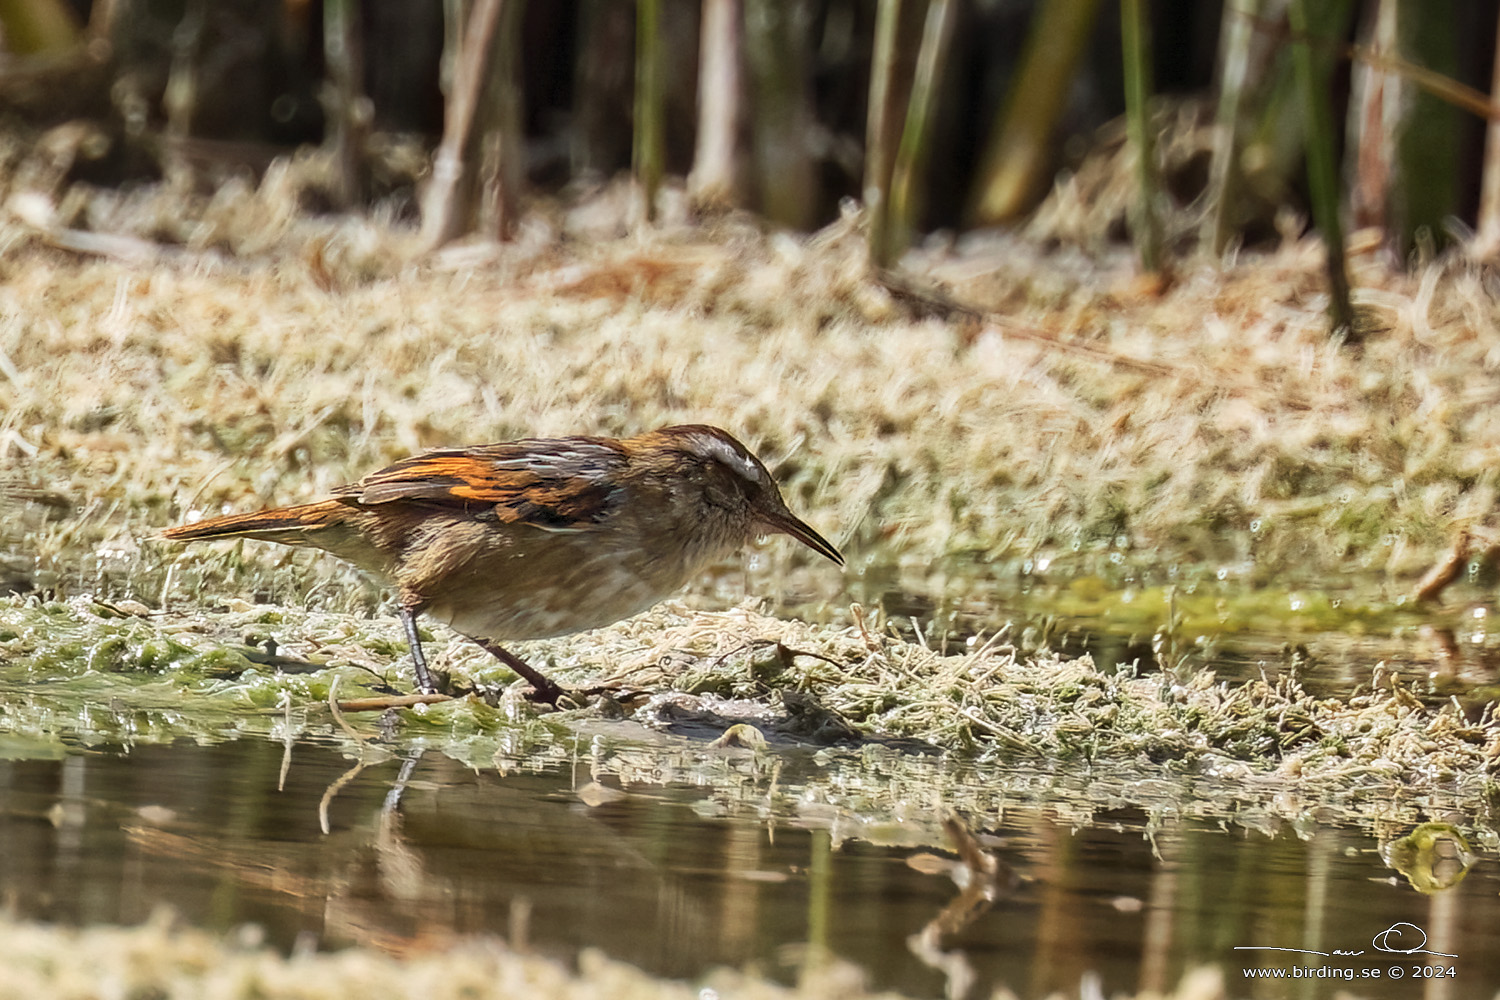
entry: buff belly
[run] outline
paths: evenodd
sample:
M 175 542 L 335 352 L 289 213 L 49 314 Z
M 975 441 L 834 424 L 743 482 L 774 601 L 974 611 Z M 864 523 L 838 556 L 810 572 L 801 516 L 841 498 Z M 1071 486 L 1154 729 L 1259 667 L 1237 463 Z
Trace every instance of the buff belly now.
M 612 554 L 598 553 L 581 557 L 567 565 L 552 566 L 543 576 L 522 557 L 498 560 L 485 583 L 441 594 L 426 604 L 423 611 L 466 635 L 500 641 L 551 638 L 605 626 L 643 612 L 680 589 L 723 552 L 713 552 L 688 560 L 656 561 L 635 564 Z M 529 581 L 546 581 L 522 588 L 513 583 L 514 575 Z

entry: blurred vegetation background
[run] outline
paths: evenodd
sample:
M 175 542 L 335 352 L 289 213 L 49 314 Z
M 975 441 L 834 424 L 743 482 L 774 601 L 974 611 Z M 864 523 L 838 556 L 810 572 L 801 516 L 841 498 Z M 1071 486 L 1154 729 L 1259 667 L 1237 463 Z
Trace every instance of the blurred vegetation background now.
M 110 185 L 169 178 L 210 188 L 237 174 L 252 178 L 297 147 L 324 149 L 334 167 L 305 207 L 312 212 L 383 204 L 435 246 L 469 232 L 507 238 L 529 196 L 583 192 L 620 173 L 633 177 L 640 221 L 657 211 L 664 186 L 685 191 L 700 217 L 736 207 L 803 231 L 837 218 L 845 198 L 864 204 L 873 264 L 887 267 L 913 242 L 981 227 L 1037 225 L 1036 206 L 1061 184 L 1084 184 L 1083 202 L 1100 210 L 1085 226 L 1038 231 L 1044 239 L 1133 240 L 1146 270 L 1168 269 L 1177 255 L 1255 248 L 1314 222 L 1328 242 L 1335 326 L 1350 324 L 1342 261 L 1345 231 L 1368 231 L 1403 258 L 1459 239 L 1488 255 L 1500 247 L 1500 136 L 1490 125 L 1500 0 L 1118 0 L 442 0 L 1 0 L 0 114 L 48 151 L 60 181 Z

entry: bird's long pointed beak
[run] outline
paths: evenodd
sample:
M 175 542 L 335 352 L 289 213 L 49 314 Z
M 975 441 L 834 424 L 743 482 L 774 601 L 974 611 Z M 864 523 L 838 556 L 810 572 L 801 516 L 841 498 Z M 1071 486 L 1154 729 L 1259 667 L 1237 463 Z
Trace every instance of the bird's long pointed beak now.
M 786 534 L 801 542 L 841 566 L 846 562 L 837 549 L 810 526 L 789 512 L 779 512 L 763 517 L 762 526 L 769 531 Z

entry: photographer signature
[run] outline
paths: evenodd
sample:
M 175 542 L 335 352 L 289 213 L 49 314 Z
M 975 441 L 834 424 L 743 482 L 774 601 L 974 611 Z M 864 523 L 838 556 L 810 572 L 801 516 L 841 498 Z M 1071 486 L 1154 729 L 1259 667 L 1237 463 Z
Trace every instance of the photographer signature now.
M 1374 950 L 1399 955 L 1413 955 L 1418 954 L 1455 958 L 1456 954 L 1438 952 L 1425 949 L 1428 938 L 1422 929 L 1408 922 L 1397 922 L 1374 936 L 1371 943 Z M 1234 950 L 1250 950 L 1291 952 L 1315 955 L 1326 957 L 1335 956 L 1353 957 L 1365 954 L 1364 950 L 1355 951 L 1339 949 L 1329 952 L 1307 949 L 1261 946 L 1235 946 Z M 1408 935 L 1415 941 L 1415 945 L 1404 947 Z

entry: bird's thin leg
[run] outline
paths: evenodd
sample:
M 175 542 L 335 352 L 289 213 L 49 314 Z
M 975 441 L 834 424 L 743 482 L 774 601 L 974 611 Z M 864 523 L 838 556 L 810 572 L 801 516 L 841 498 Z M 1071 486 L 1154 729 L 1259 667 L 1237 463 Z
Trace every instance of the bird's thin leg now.
M 399 612 L 405 631 L 412 657 L 417 688 L 421 693 L 428 694 L 436 693 L 436 688 L 431 678 L 422 648 L 416 620 L 418 609 L 411 607 L 402 606 Z
M 555 706 L 558 700 L 564 693 L 562 688 L 533 668 L 522 659 L 496 643 L 485 639 L 469 637 L 476 643 L 494 656 L 520 676 L 531 684 L 534 690 L 534 699 Z
M 414 755 L 404 760 L 398 774 L 397 779 L 387 794 L 382 807 L 382 813 L 391 813 L 397 809 L 401 796 L 405 790 L 416 765 L 423 753 L 423 749 L 418 749 Z

